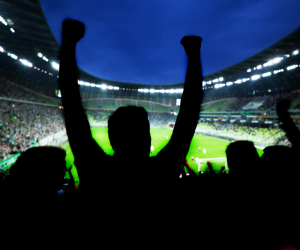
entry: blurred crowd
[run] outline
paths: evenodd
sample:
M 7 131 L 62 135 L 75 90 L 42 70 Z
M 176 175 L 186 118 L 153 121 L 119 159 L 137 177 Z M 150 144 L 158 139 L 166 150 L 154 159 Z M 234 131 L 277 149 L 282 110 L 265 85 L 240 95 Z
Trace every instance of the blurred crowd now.
M 54 108 L 38 105 L 6 101 L 0 100 L 0 161 L 6 159 L 12 155 L 22 151 L 35 142 L 36 142 L 48 136 L 64 130 L 64 121 L 62 111 L 58 108 Z

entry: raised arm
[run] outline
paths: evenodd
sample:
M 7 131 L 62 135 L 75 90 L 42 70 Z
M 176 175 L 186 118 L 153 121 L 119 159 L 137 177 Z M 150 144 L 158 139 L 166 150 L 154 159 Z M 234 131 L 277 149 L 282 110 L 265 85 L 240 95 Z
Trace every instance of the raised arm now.
M 300 149 L 300 132 L 290 116 L 288 109 L 289 108 L 291 104 L 290 100 L 286 99 L 279 101 L 276 106 L 277 112 L 280 122 L 282 122 L 281 128 L 285 131 L 286 135 L 291 143 L 293 148 L 297 148 Z
M 181 43 L 183 46 L 188 57 L 188 63 L 186 75 L 185 79 L 184 90 L 182 95 L 180 108 L 175 125 L 172 136 L 169 142 L 163 150 L 158 154 L 165 155 L 169 155 L 175 160 L 179 162 L 184 162 L 186 156 L 189 150 L 190 144 L 194 134 L 197 124 L 199 118 L 200 108 L 202 100 L 202 81 L 203 79 L 201 70 L 200 55 L 200 51 L 202 39 L 201 37 L 193 36 L 182 37 Z
M 87 156 L 86 152 L 91 153 L 95 148 L 99 148 L 101 150 L 92 137 L 89 123 L 81 103 L 81 99 L 78 82 L 78 73 L 75 55 L 75 50 L 77 42 L 84 36 L 85 30 L 84 24 L 78 21 L 72 20 L 65 20 L 62 24 L 62 41 L 60 57 L 59 82 L 62 96 L 62 104 L 64 109 L 64 113 L 66 129 L 71 149 L 74 155 L 76 166 L 81 179 L 85 176 L 83 172 L 84 170 L 77 162 L 83 161 L 83 158 Z M 85 170 L 88 170 L 86 165 Z

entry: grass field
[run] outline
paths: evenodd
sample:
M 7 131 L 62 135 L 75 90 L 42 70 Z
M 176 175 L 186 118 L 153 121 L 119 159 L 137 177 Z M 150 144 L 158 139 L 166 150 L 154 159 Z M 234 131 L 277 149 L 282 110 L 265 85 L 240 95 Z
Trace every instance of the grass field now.
M 221 168 L 221 166 L 227 166 L 225 150 L 230 142 L 225 140 L 219 139 L 212 137 L 198 135 L 194 135 L 191 144 L 187 157 L 188 162 L 195 172 L 199 173 L 198 169 L 198 165 L 196 162 L 196 156 L 202 160 L 202 164 L 200 168 L 201 172 L 205 172 L 207 168 L 206 162 L 208 161 L 212 162 L 213 169 L 218 172 Z M 153 156 L 157 155 L 158 152 L 167 144 L 171 137 L 173 131 L 169 129 L 151 129 L 150 132 L 153 143 L 154 149 Z M 103 151 L 109 155 L 113 155 L 114 152 L 109 142 L 108 133 L 108 128 L 104 128 L 100 127 L 99 128 L 93 127 L 91 129 L 93 137 L 98 144 L 102 147 Z M 74 165 L 74 158 L 68 142 L 62 146 L 66 151 L 67 154 L 66 159 L 67 165 Z M 78 181 L 78 176 L 76 168 L 73 167 L 71 172 L 75 180 Z M 257 149 L 259 156 L 263 155 L 263 150 Z M 206 154 L 202 153 L 204 148 L 206 149 Z M 192 162 L 192 155 L 195 158 Z M 65 178 L 69 178 L 68 174 Z M 199 147 L 202 149 L 199 152 Z M 165 138 L 168 136 L 168 139 Z

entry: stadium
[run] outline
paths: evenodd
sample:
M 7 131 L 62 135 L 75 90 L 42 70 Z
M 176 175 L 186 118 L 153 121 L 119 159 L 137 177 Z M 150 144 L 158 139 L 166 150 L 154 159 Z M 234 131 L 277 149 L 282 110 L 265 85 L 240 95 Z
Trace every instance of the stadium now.
M 231 142 L 242 140 L 253 141 L 259 156 L 263 155 L 263 150 L 268 146 L 277 145 L 292 146 L 281 127 L 276 110 L 276 103 L 283 99 L 291 99 L 290 111 L 292 120 L 300 129 L 300 27 L 268 48 L 241 62 L 204 77 L 203 86 L 203 100 L 198 124 L 186 160 L 196 174 L 209 172 L 207 162 L 211 162 L 215 172 L 229 172 L 225 150 Z M 50 145 L 63 148 L 67 152 L 66 160 L 67 166 L 73 166 L 71 173 L 78 188 L 79 179 L 65 128 L 61 95 L 58 82 L 59 66 L 57 59 L 60 52 L 60 47 L 48 24 L 38 0 L 14 0 L 12 1 L 1 1 L 0 28 L 0 95 L 1 111 L 0 121 L 1 131 L 0 172 L 7 174 L 22 153 L 30 147 Z M 89 121 L 93 137 L 108 155 L 113 155 L 114 152 L 109 142 L 107 124 L 108 119 L 115 110 L 122 106 L 132 105 L 145 108 L 150 122 L 153 151 L 150 156 L 155 156 L 170 140 L 179 109 L 184 83 L 165 85 L 150 85 L 119 82 L 98 78 L 79 69 L 79 81 L 82 104 Z M 67 172 L 66 179 L 71 178 Z M 188 176 L 188 169 L 184 171 Z

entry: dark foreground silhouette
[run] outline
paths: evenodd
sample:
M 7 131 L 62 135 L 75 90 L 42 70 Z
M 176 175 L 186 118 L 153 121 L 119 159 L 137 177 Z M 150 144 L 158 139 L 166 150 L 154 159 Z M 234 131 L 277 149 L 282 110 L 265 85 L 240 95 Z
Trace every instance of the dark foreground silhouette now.
M 158 237 L 167 238 L 174 221 L 170 212 L 169 199 L 184 163 L 199 118 L 200 106 L 202 99 L 202 77 L 200 61 L 200 50 L 202 38 L 198 37 L 184 37 L 181 42 L 189 59 L 180 109 L 172 136 L 168 144 L 154 157 L 149 157 L 151 142 L 150 127 L 146 110 L 140 107 L 129 106 L 118 108 L 108 120 L 108 132 L 111 145 L 115 153 L 111 156 L 106 155 L 98 144 L 93 139 L 87 118 L 82 107 L 78 81 L 77 67 L 75 56 L 75 48 L 78 41 L 84 36 L 85 28 L 83 23 L 72 20 L 65 20 L 62 25 L 62 33 L 63 39 L 61 49 L 59 79 L 67 133 L 78 171 L 87 206 L 89 216 L 85 219 L 86 237 L 90 239 L 96 239 L 108 237 L 113 237 L 117 234 L 132 242 L 137 238 L 141 239 L 145 238 L 153 240 Z

